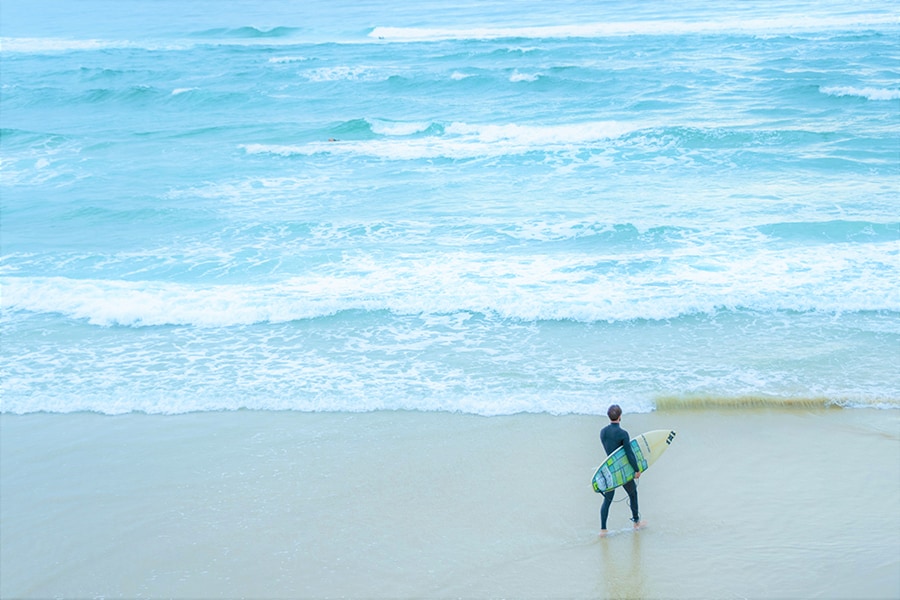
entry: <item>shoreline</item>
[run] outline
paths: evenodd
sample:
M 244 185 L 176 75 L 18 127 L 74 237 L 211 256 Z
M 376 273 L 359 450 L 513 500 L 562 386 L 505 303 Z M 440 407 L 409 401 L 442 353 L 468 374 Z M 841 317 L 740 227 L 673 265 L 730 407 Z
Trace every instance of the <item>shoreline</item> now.
M 838 398 L 826 396 L 804 396 L 790 397 L 771 395 L 747 395 L 725 396 L 718 394 L 691 394 L 687 395 L 663 395 L 652 397 L 649 407 L 631 408 L 628 412 L 633 415 L 664 414 L 697 411 L 746 411 L 761 410 L 784 411 L 853 410 L 900 411 L 900 398 Z M 174 412 L 133 409 L 126 412 L 109 412 L 87 408 L 63 412 L 51 410 L 33 410 L 22 412 L 0 410 L 0 416 L 63 415 L 93 415 L 105 417 L 145 416 L 152 417 L 177 417 L 189 415 L 243 413 L 318 415 L 356 415 L 385 413 L 441 414 L 465 417 L 508 418 L 520 416 L 574 417 L 605 418 L 606 405 L 597 408 L 596 412 L 586 411 L 571 411 L 555 412 L 544 410 L 486 413 L 436 408 L 362 408 L 358 410 L 329 409 L 325 410 L 300 409 L 279 407 L 267 408 L 240 406 L 232 408 L 196 409 Z

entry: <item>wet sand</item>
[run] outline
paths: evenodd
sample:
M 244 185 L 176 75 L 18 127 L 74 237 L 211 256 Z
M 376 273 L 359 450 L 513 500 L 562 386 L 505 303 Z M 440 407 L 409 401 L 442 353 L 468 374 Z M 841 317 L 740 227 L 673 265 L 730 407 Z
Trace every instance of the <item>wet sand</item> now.
M 900 411 L 867 409 L 708 408 L 625 415 L 622 425 L 633 434 L 670 427 L 679 433 L 670 450 L 641 478 L 639 494 L 647 529 L 632 533 L 625 501 L 612 506 L 609 538 L 597 539 L 600 499 L 588 482 L 603 454 L 597 436 L 605 417 L 528 415 L 485 417 L 443 413 L 385 412 L 355 414 L 237 411 L 168 416 L 71 414 L 0 415 L 0 596 L 5 597 L 388 597 L 897 598 L 900 592 Z

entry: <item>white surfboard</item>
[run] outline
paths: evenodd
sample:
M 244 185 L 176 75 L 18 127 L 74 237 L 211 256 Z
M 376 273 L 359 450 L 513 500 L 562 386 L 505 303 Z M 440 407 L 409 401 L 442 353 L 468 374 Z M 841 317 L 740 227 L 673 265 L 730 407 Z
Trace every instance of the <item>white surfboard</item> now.
M 628 461 L 624 447 L 620 447 L 608 456 L 598 468 L 592 479 L 592 485 L 596 493 L 609 491 L 630 481 L 634 478 L 635 472 Z M 634 438 L 630 442 L 639 466 L 642 472 L 648 469 L 670 445 L 676 434 L 674 430 L 654 430 L 639 435 Z

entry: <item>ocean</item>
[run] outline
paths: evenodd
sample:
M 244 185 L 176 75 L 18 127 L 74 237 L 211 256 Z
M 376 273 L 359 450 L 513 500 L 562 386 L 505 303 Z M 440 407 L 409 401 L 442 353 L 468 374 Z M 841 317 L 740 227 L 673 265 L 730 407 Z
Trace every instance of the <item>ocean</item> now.
M 680 9 L 618 1 L 591 8 L 580 3 L 467 3 L 447 11 L 442 5 L 245 2 L 129 2 L 84 2 L 60 15 L 57 3 L 8 2 L 2 23 L 2 359 L 4 412 L 175 413 L 236 408 L 356 411 L 406 409 L 502 414 L 520 412 L 603 413 L 609 399 L 632 411 L 652 410 L 658 397 L 810 399 L 897 408 L 900 401 L 900 286 L 898 18 L 889 3 L 778 4 L 680 3 Z
M 798 410 L 865 421 L 873 437 L 889 437 L 883 474 L 897 471 L 900 423 L 900 18 L 893 3 L 882 0 L 803 2 L 552 2 L 320 1 L 8 0 L 0 13 L 0 416 L 5 430 L 40 432 L 46 423 L 62 423 L 57 449 L 85 423 L 133 423 L 142 436 L 156 419 L 243 419 L 380 419 L 392 413 L 414 430 L 416 419 L 492 419 L 496 429 L 523 417 L 602 420 L 613 401 L 630 415 L 667 429 L 662 414 L 697 414 L 721 427 L 739 415 Z M 10 584 L 3 595 L 68 593 L 48 585 Z M 13 463 L 4 463 L 4 503 L 28 511 L 29 502 L 11 503 Z M 895 596 L 900 584 L 890 577 L 872 593 Z M 23 446 L 6 446 L 6 455 L 35 459 Z M 9 535 L 4 535 L 5 565 L 16 564 Z M 23 514 L 7 508 L 2 523 L 6 530 Z M 394 594 L 426 595 L 435 589 L 415 586 Z M 324 585 L 308 590 L 321 596 L 342 588 Z M 406 431 L 410 455 L 422 440 Z

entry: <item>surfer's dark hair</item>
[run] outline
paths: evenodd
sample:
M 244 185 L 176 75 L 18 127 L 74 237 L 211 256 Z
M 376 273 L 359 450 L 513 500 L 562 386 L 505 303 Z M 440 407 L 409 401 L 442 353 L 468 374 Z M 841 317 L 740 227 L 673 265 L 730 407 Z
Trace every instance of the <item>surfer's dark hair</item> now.
M 607 414 L 611 421 L 615 421 L 619 419 L 622 413 L 621 409 L 618 405 L 614 404 L 609 407 Z

